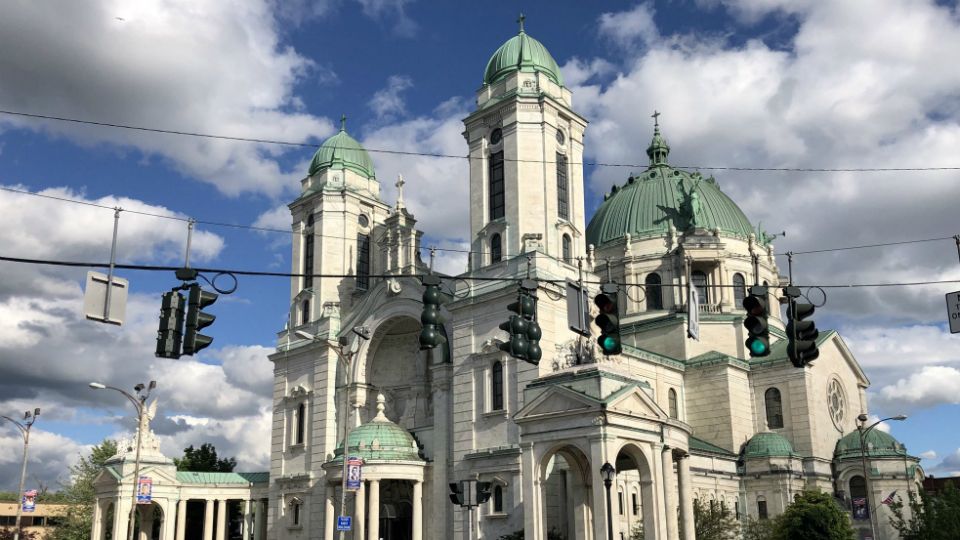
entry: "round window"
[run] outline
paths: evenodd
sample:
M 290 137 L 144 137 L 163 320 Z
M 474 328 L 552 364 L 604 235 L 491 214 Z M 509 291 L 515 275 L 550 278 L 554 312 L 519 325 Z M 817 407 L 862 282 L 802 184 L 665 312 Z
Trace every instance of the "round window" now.
M 565 136 L 563 131 L 559 129 L 557 129 L 556 135 L 556 139 L 558 144 L 563 145 L 565 142 Z
M 369 224 L 369 218 L 364 214 L 360 214 L 358 218 L 358 222 L 361 227 L 367 227 Z
M 838 380 L 833 379 L 828 386 L 827 395 L 828 407 L 829 413 L 834 424 L 837 429 L 842 432 L 845 418 L 847 404 L 845 395 L 842 386 Z
M 491 144 L 495 145 L 500 143 L 502 139 L 502 132 L 500 128 L 498 128 L 493 130 L 490 136 L 490 140 Z

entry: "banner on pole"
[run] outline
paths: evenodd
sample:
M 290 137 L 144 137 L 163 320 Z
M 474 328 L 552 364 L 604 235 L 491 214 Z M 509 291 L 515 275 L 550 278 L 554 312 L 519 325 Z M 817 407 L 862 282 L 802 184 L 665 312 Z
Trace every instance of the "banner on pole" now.
M 37 490 L 29 490 L 24 492 L 22 499 L 22 512 L 35 512 L 35 503 L 37 495 Z
M 347 472 L 346 489 L 351 490 L 359 490 L 362 482 L 362 466 L 363 462 L 362 458 L 356 457 L 350 457 L 347 462 Z
M 150 504 L 152 500 L 152 478 L 145 476 L 141 476 L 139 479 L 137 494 L 137 504 Z

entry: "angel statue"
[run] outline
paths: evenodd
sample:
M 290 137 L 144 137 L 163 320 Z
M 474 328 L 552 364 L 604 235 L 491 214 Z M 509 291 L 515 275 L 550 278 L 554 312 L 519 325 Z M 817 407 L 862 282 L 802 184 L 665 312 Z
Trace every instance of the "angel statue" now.
M 677 197 L 680 202 L 680 215 L 686 222 L 687 228 L 695 228 L 701 225 L 702 209 L 701 197 L 698 191 L 699 184 L 702 178 L 696 177 L 689 191 L 685 191 L 683 187 L 683 179 L 679 180 L 676 187 L 677 193 Z

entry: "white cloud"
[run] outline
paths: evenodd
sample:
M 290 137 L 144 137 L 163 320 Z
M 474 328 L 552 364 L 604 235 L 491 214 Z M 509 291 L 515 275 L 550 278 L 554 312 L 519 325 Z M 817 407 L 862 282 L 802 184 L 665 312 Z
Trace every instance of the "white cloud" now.
M 410 77 L 399 75 L 391 75 L 388 79 L 386 87 L 376 92 L 369 102 L 369 106 L 376 115 L 379 120 L 389 121 L 406 115 L 406 104 L 401 94 L 406 90 L 412 87 L 413 83 Z
M 886 410 L 893 410 L 898 408 L 904 410 L 926 407 L 930 407 L 941 404 L 960 404 L 960 369 L 943 366 L 926 366 L 906 377 L 899 379 L 896 383 L 882 387 L 879 392 L 879 398 Z
M 930 460 L 935 459 L 939 456 L 938 455 L 935 450 L 930 450 L 923 452 L 918 455 L 920 458 Z
M 631 10 L 623 12 L 605 13 L 599 17 L 598 24 L 600 33 L 623 48 L 629 49 L 639 45 L 649 45 L 658 40 L 660 35 L 653 18 L 655 11 L 651 3 L 639 3 Z
M 189 0 L 124 2 L 112 0 L 79 3 L 62 0 L 49 2 L 22 2 L 6 8 L 0 22 L 0 71 L 7 74 L 0 95 L 5 108 L 24 112 L 173 130 L 303 142 L 332 133 L 332 123 L 299 110 L 302 106 L 293 92 L 296 83 L 311 76 L 317 64 L 280 43 L 271 1 L 255 0 L 238 4 Z M 102 143 L 122 148 L 132 148 L 144 153 L 147 159 L 160 158 L 186 174 L 213 184 L 226 195 L 254 192 L 278 196 L 293 188 L 300 171 L 283 170 L 276 159 L 288 149 L 279 146 L 186 137 L 19 118 L 0 116 L 0 129 L 15 127 L 38 130 L 90 148 Z M 327 67 L 320 70 L 323 78 L 330 79 Z
M 420 26 L 406 14 L 406 5 L 412 2 L 409 0 L 357 0 L 362 7 L 364 15 L 391 25 L 391 31 L 395 34 L 402 37 L 413 37 L 417 32 Z
M 953 452 L 946 455 L 941 462 L 925 470 L 928 475 L 935 475 L 939 477 L 952 476 L 960 476 L 960 448 L 958 448 Z
M 52 491 L 58 491 L 65 483 L 69 482 L 69 469 L 81 456 L 89 453 L 91 447 L 79 444 L 67 437 L 43 430 L 41 423 L 31 430 L 27 467 L 27 477 L 25 489 L 37 489 L 45 487 Z M 5 479 L 1 485 L 3 489 L 16 490 L 20 476 L 23 448 L 23 439 L 12 429 L 8 429 L 5 421 L 0 428 L 0 478 Z

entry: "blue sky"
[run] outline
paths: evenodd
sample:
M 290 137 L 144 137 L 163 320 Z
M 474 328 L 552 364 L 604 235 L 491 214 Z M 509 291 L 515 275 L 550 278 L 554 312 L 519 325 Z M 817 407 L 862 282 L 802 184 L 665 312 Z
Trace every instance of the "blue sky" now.
M 10 2 L 0 22 L 0 110 L 85 119 L 100 122 L 319 145 L 347 114 L 347 129 L 368 148 L 463 155 L 462 119 L 469 111 L 490 53 L 517 32 L 517 14 L 526 13 L 526 31 L 551 50 L 574 96 L 574 107 L 590 121 L 584 148 L 588 162 L 644 164 L 653 109 L 659 110 L 674 164 L 705 167 L 958 167 L 960 73 L 951 69 L 960 40 L 956 3 L 897 0 L 850 1 L 712 0 L 657 2 L 448 2 L 365 0 L 205 2 L 173 1 Z M 132 283 L 127 324 L 108 328 L 81 319 L 83 271 L 0 263 L 0 412 L 44 408 L 35 437 L 34 479 L 55 487 L 70 462 L 90 444 L 128 430 L 122 397 L 85 387 L 94 378 L 125 387 L 155 377 L 164 417 L 154 423 L 170 456 L 187 445 L 211 441 L 247 469 L 266 467 L 271 366 L 264 360 L 285 320 L 290 286 L 283 278 L 242 277 L 236 293 L 215 303 L 214 346 L 192 359 L 160 361 L 152 356 L 160 292 L 176 284 L 173 275 L 120 271 Z M 176 265 L 182 263 L 186 219 L 289 230 L 287 204 L 297 195 L 312 148 L 214 140 L 39 120 L 0 113 L 0 187 L 100 204 L 107 209 L 0 191 L 0 256 L 107 261 L 114 205 L 175 220 L 121 212 L 118 261 L 123 263 Z M 912 287 L 833 289 L 816 317 L 821 327 L 839 328 L 871 379 L 871 414 L 911 416 L 891 429 L 937 475 L 960 470 L 960 439 L 947 429 L 960 410 L 960 361 L 956 339 L 945 328 L 944 294 L 960 288 L 957 283 Z M 777 240 L 778 253 L 956 235 L 953 205 L 960 191 L 950 171 L 843 173 L 714 171 L 719 183 L 753 221 L 788 236 Z M 372 153 L 386 201 L 395 199 L 394 177 L 404 173 L 406 201 L 433 246 L 462 248 L 467 232 L 464 160 Z M 796 256 L 795 275 L 802 282 L 835 285 L 960 279 L 955 244 L 951 240 Z M 191 258 L 195 265 L 278 271 L 289 270 L 289 235 L 202 224 L 197 226 Z M 587 208 L 590 214 L 613 183 L 625 181 L 632 168 L 586 166 Z M 5 426 L 0 432 L 0 479 L 15 479 L 19 441 Z M 444 251 L 438 263 L 445 271 L 460 272 L 464 256 Z

